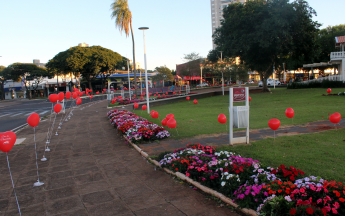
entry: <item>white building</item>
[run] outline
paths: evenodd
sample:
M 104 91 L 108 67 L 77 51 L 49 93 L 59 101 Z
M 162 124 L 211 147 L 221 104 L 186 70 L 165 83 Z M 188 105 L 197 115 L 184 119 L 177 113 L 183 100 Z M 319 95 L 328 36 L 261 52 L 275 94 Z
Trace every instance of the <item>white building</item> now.
M 212 36 L 217 28 L 221 26 L 221 21 L 223 18 L 223 9 L 228 5 L 232 3 L 244 3 L 248 1 L 249 0 L 210 0 L 211 8 L 211 16 L 212 22 L 211 20 L 212 26 Z M 212 39 L 213 49 L 215 49 L 215 45 Z

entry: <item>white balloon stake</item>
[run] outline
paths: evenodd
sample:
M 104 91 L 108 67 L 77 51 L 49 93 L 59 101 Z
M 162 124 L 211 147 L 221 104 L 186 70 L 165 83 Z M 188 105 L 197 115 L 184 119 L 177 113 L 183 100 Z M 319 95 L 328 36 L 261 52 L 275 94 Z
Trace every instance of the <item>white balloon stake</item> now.
M 6 152 L 8 167 L 11 178 L 12 185 L 16 200 L 18 209 L 19 211 L 19 215 L 21 216 L 20 206 L 19 205 L 17 197 L 15 190 L 12 176 L 10 168 L 8 156 L 7 152 Z
M 36 142 L 35 137 L 35 126 L 34 129 L 34 138 L 35 146 L 36 160 L 37 171 L 37 175 L 38 179 L 37 182 L 35 182 L 33 186 L 36 187 L 37 186 L 41 186 L 45 183 L 39 181 L 39 173 L 38 169 L 37 154 Z

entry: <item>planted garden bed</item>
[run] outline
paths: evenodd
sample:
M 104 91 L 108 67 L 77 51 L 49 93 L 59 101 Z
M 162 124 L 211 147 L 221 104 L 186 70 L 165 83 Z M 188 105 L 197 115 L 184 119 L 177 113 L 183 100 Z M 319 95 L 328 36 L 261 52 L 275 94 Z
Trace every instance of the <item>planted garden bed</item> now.
M 127 137 L 131 142 L 135 143 L 139 143 L 145 141 L 145 142 L 163 139 L 169 137 L 170 135 L 168 131 L 154 123 L 150 122 L 146 119 L 126 110 L 122 111 L 116 109 L 107 113 L 107 114 L 111 124 L 116 128 L 117 128 L 119 132 Z
M 246 158 L 232 152 L 224 151 L 217 151 L 214 147 L 197 144 L 188 144 L 186 148 L 178 149 L 171 153 L 164 153 L 158 157 L 160 165 L 173 171 L 182 173 L 194 180 L 229 197 L 242 208 L 250 208 L 256 210 L 259 215 L 345 215 L 345 187 L 341 182 L 329 181 L 313 176 L 306 177 L 304 172 L 291 166 L 289 167 L 282 165 L 278 168 L 262 167 L 260 162 L 251 158 Z

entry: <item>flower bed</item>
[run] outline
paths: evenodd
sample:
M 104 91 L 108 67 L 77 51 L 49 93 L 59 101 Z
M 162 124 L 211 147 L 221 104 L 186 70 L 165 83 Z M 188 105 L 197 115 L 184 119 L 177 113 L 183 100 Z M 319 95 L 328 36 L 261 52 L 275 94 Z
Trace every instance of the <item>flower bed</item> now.
M 140 117 L 133 113 L 126 110 L 121 111 L 116 109 L 107 113 L 107 114 L 111 124 L 118 129 L 118 131 L 127 137 L 131 142 L 135 143 L 139 143 L 145 141 L 151 141 L 166 138 L 170 136 L 169 132 L 162 127 L 148 121 L 144 118 Z
M 188 144 L 186 148 L 177 149 L 174 152 L 159 156 L 161 159 L 159 164 L 175 172 L 180 172 L 192 179 L 212 189 L 220 192 L 229 197 L 242 208 L 250 208 L 256 210 L 258 215 L 345 215 L 345 188 L 343 184 L 338 182 L 324 180 L 318 177 L 311 176 L 306 178 L 304 172 L 291 166 L 287 167 L 283 165 L 275 169 L 270 167 L 262 168 L 260 162 L 249 158 L 242 157 L 236 153 L 223 151 L 218 152 L 214 147 L 199 145 L 201 144 Z

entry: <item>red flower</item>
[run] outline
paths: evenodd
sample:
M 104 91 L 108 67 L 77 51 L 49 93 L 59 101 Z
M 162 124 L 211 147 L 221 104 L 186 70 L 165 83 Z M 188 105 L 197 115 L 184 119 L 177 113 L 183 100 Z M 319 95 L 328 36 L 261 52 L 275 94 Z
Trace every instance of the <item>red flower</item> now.
M 312 208 L 310 207 L 309 206 L 306 210 L 307 214 L 308 214 L 312 215 L 314 212 Z
M 290 215 L 295 215 L 296 213 L 296 209 L 291 209 L 290 211 Z

